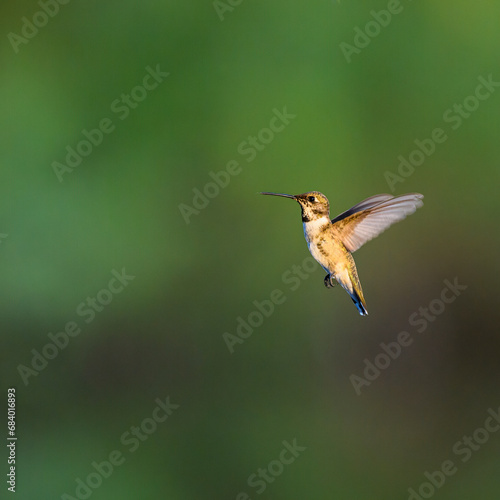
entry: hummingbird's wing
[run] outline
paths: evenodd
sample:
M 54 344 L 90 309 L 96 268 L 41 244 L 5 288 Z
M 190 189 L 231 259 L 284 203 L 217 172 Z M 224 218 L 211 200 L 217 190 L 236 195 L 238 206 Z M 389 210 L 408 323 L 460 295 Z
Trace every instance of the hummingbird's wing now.
M 402 220 L 407 216 L 413 213 L 423 205 L 422 199 L 423 195 L 416 193 L 411 193 L 396 197 L 392 197 L 388 195 L 377 195 L 362 202 L 333 220 L 333 226 L 345 246 L 350 252 L 354 252 L 364 244 L 377 236 L 393 224 Z M 352 214 L 345 216 L 343 215 L 355 210 Z
M 348 210 L 342 213 L 333 219 L 332 220 L 332 224 L 339 221 L 357 212 L 359 212 L 372 207 L 384 201 L 395 198 L 391 195 L 387 194 L 379 194 L 368 198 L 359 203 Z

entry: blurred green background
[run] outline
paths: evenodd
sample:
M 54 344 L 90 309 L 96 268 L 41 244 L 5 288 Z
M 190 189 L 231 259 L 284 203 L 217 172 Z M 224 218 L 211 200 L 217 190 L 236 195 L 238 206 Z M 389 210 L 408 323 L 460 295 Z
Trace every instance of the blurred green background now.
M 458 470 L 433 492 L 424 486 L 421 494 L 443 499 L 499 498 L 500 434 L 491 433 L 465 464 L 452 448 L 485 424 L 489 409 L 499 409 L 498 260 L 500 87 L 492 90 L 460 124 L 443 120 L 446 111 L 475 93 L 479 76 L 499 81 L 499 2 L 403 2 L 384 28 L 373 24 L 373 11 L 387 10 L 387 1 L 238 2 L 146 2 L 114 1 L 68 2 L 35 35 L 21 43 L 23 25 L 41 11 L 40 3 L 23 1 L 1 5 L 1 141 L 0 238 L 2 390 L 6 408 L 7 387 L 17 387 L 17 499 L 85 498 L 100 499 L 406 499 L 446 460 L 453 460 Z M 292 287 L 286 277 L 309 255 L 303 238 L 299 207 L 287 200 L 259 197 L 258 191 L 298 193 L 319 189 L 329 197 L 333 217 L 368 196 L 380 193 L 423 192 L 425 207 L 354 254 L 370 314 L 363 319 L 342 289 L 326 290 L 318 264 Z M 357 375 L 402 331 L 409 332 L 414 341 L 358 396 L 349 377 Z M 73 148 L 106 117 L 116 127 L 75 168 L 58 179 L 52 162 L 64 163 L 68 145 Z M 238 317 L 245 319 L 278 288 L 286 299 L 230 354 L 222 334 L 236 335 Z M 41 353 L 50 338 L 74 320 L 82 330 L 43 369 L 23 382 L 18 366 L 32 367 L 33 349 Z M 398 155 L 406 157 L 438 127 L 448 136 L 414 172 L 390 188 L 385 175 L 398 172 Z M 113 272 L 124 269 L 135 278 L 87 323 L 78 305 L 107 288 Z M 445 281 L 456 279 L 467 288 L 419 333 L 410 316 L 440 297 Z M 121 436 L 150 419 L 157 402 L 168 398 L 179 407 L 132 452 Z M 202 190 L 233 160 L 240 169 L 198 213 L 183 218 L 180 206 L 193 206 L 194 189 Z M 307 448 L 261 489 L 247 483 L 250 476 L 269 466 L 276 472 L 284 440 Z M 84 480 L 116 449 L 125 459 L 96 489 L 77 493 L 77 478 Z M 270 125 L 274 109 L 296 115 L 284 129 L 251 154 L 244 143 Z M 157 66 L 169 75 L 151 91 L 134 90 L 139 99 L 119 114 L 112 104 L 125 98 Z M 340 44 L 351 44 L 369 22 L 368 30 L 377 34 L 347 61 Z

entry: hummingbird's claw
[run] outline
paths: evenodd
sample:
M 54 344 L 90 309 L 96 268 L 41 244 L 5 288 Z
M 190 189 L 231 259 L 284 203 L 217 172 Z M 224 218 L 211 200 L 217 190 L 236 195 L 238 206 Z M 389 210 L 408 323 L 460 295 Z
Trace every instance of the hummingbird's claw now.
M 331 274 L 327 274 L 324 279 L 324 283 L 327 288 L 332 288 L 336 286 L 336 281 L 332 276 Z

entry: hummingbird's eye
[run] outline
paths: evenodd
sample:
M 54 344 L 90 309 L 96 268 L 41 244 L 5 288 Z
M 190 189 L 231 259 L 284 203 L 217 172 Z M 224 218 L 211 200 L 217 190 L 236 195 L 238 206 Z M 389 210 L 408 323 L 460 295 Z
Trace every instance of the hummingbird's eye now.
M 309 196 L 308 199 L 309 202 L 314 203 L 316 200 L 317 199 L 313 196 Z

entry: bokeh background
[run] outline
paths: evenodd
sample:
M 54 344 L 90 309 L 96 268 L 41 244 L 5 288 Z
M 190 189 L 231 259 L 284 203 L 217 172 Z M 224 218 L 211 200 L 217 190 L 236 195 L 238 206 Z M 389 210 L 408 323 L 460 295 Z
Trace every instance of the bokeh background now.
M 93 499 L 257 499 L 404 499 L 447 459 L 457 464 L 457 472 L 432 494 L 438 499 L 498 499 L 500 434 L 491 433 L 465 464 L 452 450 L 456 442 L 483 426 L 490 408 L 499 409 L 498 264 L 498 192 L 500 87 L 454 130 L 442 119 L 445 112 L 474 93 L 480 76 L 499 81 L 499 2 L 401 2 L 401 11 L 348 62 L 339 44 L 354 44 L 354 35 L 388 5 L 386 1 L 239 2 L 149 2 L 68 2 L 30 39 L 14 48 L 9 33 L 22 36 L 23 16 L 30 20 L 42 8 L 34 1 L 5 2 L 0 8 L 1 66 L 0 300 L 3 409 L 8 387 L 17 387 L 17 499 L 77 498 L 77 477 L 83 480 L 116 449 L 126 458 L 89 496 Z M 257 196 L 259 190 L 295 193 L 319 189 L 330 198 L 332 217 L 372 194 L 391 192 L 384 173 L 397 173 L 398 155 L 407 156 L 439 126 L 449 137 L 412 174 L 394 185 L 394 194 L 419 191 L 425 195 L 425 207 L 354 254 L 370 314 L 362 319 L 342 289 L 325 290 L 322 269 L 311 266 L 294 291 L 285 277 L 309 255 L 303 238 L 299 208 L 288 200 Z M 401 330 L 410 333 L 414 341 L 358 396 L 351 381 Z M 60 182 L 51 164 L 64 161 L 67 146 L 74 147 L 106 117 L 116 128 Z M 32 366 L 33 349 L 39 351 L 72 320 L 82 331 L 25 386 L 18 365 Z M 236 335 L 238 317 L 245 318 L 278 288 L 286 299 L 230 354 L 222 334 Z M 123 270 L 136 278 L 87 324 L 77 306 L 107 287 L 113 270 Z M 132 453 L 120 437 L 151 416 L 157 400 L 168 398 L 179 407 Z M 237 161 L 240 172 L 187 223 L 179 205 L 193 206 L 194 189 L 202 190 L 230 161 Z M 307 448 L 260 493 L 246 481 L 280 456 L 284 439 Z M 446 278 L 468 287 L 419 333 L 408 318 L 440 296 Z M 143 82 L 148 67 L 158 67 L 169 75 L 121 120 L 111 104 Z M 274 108 L 296 115 L 251 161 L 243 143 L 269 125 Z

